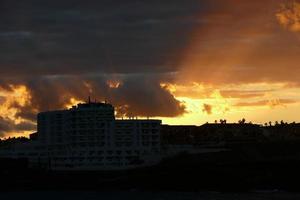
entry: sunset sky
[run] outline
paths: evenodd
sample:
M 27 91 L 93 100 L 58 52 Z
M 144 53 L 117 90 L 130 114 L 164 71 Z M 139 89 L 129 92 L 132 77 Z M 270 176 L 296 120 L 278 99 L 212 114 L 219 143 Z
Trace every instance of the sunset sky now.
M 300 1 L 294 0 L 128 0 L 74 0 L 70 1 L 64 0 L 0 0 L 0 137 L 28 135 L 36 130 L 36 114 L 41 111 L 66 108 L 72 105 L 86 100 L 88 96 L 101 101 L 107 100 L 115 106 L 118 117 L 127 116 L 150 117 L 162 119 L 164 124 L 192 124 L 197 125 L 225 118 L 232 123 L 244 118 L 255 123 L 263 123 L 276 120 L 293 121 L 300 121 Z

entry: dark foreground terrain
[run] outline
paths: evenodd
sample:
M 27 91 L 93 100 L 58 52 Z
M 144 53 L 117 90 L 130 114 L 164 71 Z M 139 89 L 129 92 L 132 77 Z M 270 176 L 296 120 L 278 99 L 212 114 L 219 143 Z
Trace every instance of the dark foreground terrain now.
M 179 192 L 163 191 L 159 192 L 145 191 L 132 190 L 128 191 L 86 191 L 80 191 L 68 190 L 66 191 L 22 191 L 14 192 L 8 191 L 0 193 L 0 199 L 3 200 L 27 199 L 34 200 L 41 200 L 39 199 L 48 200 L 58 199 L 87 200 L 120 200 L 118 199 L 127 200 L 141 200 L 139 199 L 148 200 L 300 200 L 300 194 L 277 191 L 257 191 L 242 193 L 233 193 L 211 192 Z
M 0 186 L 2 191 L 15 190 L 92 190 L 98 191 L 113 190 L 129 190 L 174 191 L 190 192 L 209 191 L 232 192 L 247 192 L 256 190 L 265 191 L 283 191 L 296 192 L 300 191 L 300 160 L 298 155 L 300 147 L 298 143 L 289 143 L 287 144 L 254 144 L 232 145 L 230 151 L 214 153 L 196 154 L 190 154 L 184 153 L 170 159 L 165 160 L 159 165 L 154 167 L 142 169 L 118 172 L 59 172 L 31 170 L 27 169 L 27 164 L 26 160 L 12 160 L 2 159 L 0 165 Z

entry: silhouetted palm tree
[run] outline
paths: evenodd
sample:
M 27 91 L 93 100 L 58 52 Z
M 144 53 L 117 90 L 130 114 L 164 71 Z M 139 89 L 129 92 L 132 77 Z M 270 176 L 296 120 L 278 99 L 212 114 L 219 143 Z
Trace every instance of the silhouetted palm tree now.
M 242 119 L 237 122 L 240 124 L 245 124 L 246 120 L 245 118 Z

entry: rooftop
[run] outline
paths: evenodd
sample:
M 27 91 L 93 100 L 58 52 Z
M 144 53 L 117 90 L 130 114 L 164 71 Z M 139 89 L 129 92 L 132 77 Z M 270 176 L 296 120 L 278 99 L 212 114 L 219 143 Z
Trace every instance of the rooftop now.
M 83 109 L 88 108 L 113 108 L 113 106 L 105 101 L 104 103 L 102 102 L 98 102 L 96 99 L 93 103 L 90 98 L 91 97 L 89 97 L 87 102 L 85 103 L 80 103 L 76 105 L 78 106 L 73 106 L 71 109 L 71 110 L 85 108 Z

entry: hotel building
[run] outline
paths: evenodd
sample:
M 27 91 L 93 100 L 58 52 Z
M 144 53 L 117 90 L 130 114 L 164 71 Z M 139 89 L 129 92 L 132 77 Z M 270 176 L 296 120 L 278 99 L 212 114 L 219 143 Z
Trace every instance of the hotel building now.
M 139 120 L 135 119 L 121 120 L 115 119 L 115 112 L 114 108 L 111 104 L 94 102 L 83 103 L 66 110 L 51 111 L 39 113 L 37 119 L 37 138 L 29 143 L 16 145 L 6 150 L 1 150 L 0 157 L 8 155 L 13 158 L 27 158 L 31 167 L 43 168 L 51 170 L 123 170 L 154 165 L 160 162 L 161 158 L 160 130 L 161 124 L 161 120 Z

